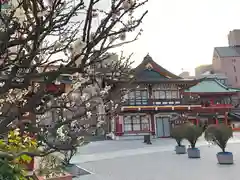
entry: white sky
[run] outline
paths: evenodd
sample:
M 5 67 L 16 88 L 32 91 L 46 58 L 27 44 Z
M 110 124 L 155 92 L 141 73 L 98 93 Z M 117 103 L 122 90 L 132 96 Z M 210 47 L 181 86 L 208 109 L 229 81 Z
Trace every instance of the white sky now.
M 227 36 L 228 32 L 233 29 L 240 29 L 240 0 L 149 0 L 147 7 L 149 11 L 148 15 L 145 19 L 143 25 L 144 33 L 140 40 L 124 48 L 126 52 L 134 52 L 135 66 L 139 64 L 147 53 L 151 55 L 155 61 L 165 68 L 177 74 L 182 72 L 182 68 L 193 73 L 195 67 L 202 64 L 211 63 L 212 60 L 213 48 L 219 46 L 228 46 Z
M 149 10 L 148 14 L 145 18 L 142 25 L 144 32 L 139 40 L 129 45 L 119 48 L 120 50 L 124 50 L 125 54 L 135 53 L 132 59 L 135 61 L 134 66 L 137 66 L 143 59 L 148 52 L 156 62 L 170 71 L 178 75 L 182 70 L 189 71 L 194 75 L 194 68 L 199 65 L 205 64 L 209 64 L 212 62 L 213 48 L 220 46 L 227 46 L 228 44 L 227 36 L 230 30 L 236 29 L 240 29 L 240 0 L 149 0 L 149 1 L 144 8 Z M 109 7 L 111 0 L 101 0 L 97 7 L 101 9 Z M 90 0 L 84 0 L 87 2 Z

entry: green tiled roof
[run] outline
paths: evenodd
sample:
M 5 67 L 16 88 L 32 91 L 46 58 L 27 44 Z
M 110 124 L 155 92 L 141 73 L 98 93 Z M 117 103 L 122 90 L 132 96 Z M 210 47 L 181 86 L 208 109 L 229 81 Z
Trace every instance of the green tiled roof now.
M 194 86 L 190 87 L 190 88 L 185 90 L 185 92 L 198 93 L 222 93 L 233 92 L 237 92 L 240 90 L 229 88 L 227 87 L 218 81 L 213 79 L 204 79 Z
M 215 47 L 215 50 L 220 57 L 239 57 L 240 55 L 240 47 Z
M 168 79 L 162 75 L 154 70 L 150 70 L 146 69 L 144 71 L 143 69 L 140 73 L 139 71 L 138 78 L 139 79 L 151 80 L 162 79 Z

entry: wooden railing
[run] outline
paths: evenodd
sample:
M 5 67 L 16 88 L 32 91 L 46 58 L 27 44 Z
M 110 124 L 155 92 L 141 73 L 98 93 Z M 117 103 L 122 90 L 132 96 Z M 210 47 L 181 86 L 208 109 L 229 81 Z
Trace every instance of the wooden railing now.
M 127 99 L 129 100 L 125 100 L 125 103 L 124 101 L 123 106 L 162 106 L 179 105 L 202 105 L 202 107 L 207 107 L 226 108 L 230 108 L 234 107 L 230 104 L 208 104 L 202 103 L 199 101 L 188 101 L 184 99 Z
M 143 106 L 160 105 L 177 105 L 182 104 L 182 100 L 180 99 L 129 99 L 125 101 L 123 105 L 128 106 Z

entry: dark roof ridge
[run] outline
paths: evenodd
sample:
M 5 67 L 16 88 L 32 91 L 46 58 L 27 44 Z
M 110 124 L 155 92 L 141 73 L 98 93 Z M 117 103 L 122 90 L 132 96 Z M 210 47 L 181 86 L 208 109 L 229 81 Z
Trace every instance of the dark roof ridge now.
M 145 67 L 142 66 L 146 66 L 149 63 L 153 65 L 154 66 L 153 69 L 154 69 L 159 73 L 163 72 L 164 73 L 168 74 L 169 75 L 173 78 L 178 79 L 182 79 L 182 78 L 172 73 L 158 64 L 158 63 L 155 62 L 149 54 L 147 54 L 143 59 L 141 63 L 133 70 L 136 72 L 138 72 Z

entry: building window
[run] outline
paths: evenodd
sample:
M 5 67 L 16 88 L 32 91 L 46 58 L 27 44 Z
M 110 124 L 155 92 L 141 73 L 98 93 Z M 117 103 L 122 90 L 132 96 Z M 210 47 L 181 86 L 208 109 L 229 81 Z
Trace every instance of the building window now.
M 132 131 L 132 123 L 131 116 L 125 116 L 124 119 L 124 131 Z
M 237 84 L 238 81 L 237 76 L 235 76 L 235 81 Z
M 154 99 L 165 99 L 165 91 L 161 91 L 155 90 L 154 89 L 153 94 Z
M 132 91 L 127 94 L 124 95 L 124 96 L 130 104 L 131 105 L 146 105 L 148 102 L 148 94 L 147 90 L 138 90 L 136 91 Z
M 139 122 L 141 122 L 139 117 L 133 116 L 132 117 L 132 130 L 135 131 L 140 131 L 141 129 L 141 123 Z
M 166 97 L 165 91 L 155 91 L 154 95 L 155 93 L 156 96 L 155 97 L 159 99 L 165 99 Z M 158 94 L 159 94 L 159 95 L 158 96 Z
M 172 90 L 172 91 L 170 90 L 166 91 L 158 90 L 154 90 L 153 93 L 154 99 L 175 99 L 179 98 L 179 94 L 177 90 Z
M 178 91 L 171 91 L 171 98 L 174 99 L 178 98 Z
M 236 72 L 236 68 L 235 65 L 233 66 L 234 72 Z
M 124 116 L 124 130 L 125 132 L 134 131 L 149 131 L 150 129 L 149 120 L 147 116 L 143 115 L 135 115 L 131 116 Z
M 171 92 L 172 91 L 166 91 L 166 99 L 172 99 Z

